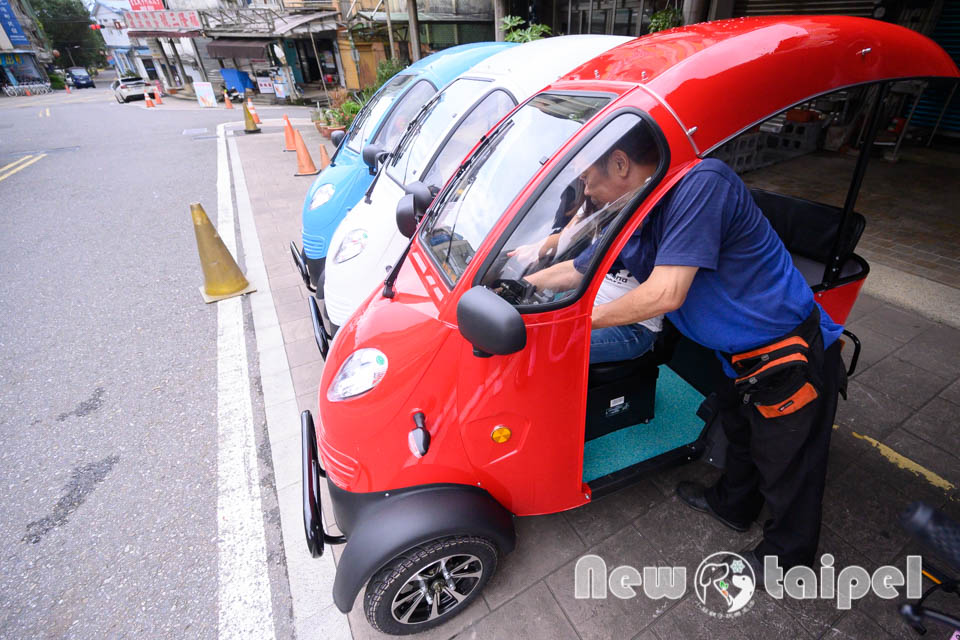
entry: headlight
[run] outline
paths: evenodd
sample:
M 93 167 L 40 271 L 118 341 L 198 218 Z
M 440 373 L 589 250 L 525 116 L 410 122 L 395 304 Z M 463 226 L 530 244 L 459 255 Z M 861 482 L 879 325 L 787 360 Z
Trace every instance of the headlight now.
M 355 257 L 361 253 L 366 247 L 368 237 L 368 233 L 363 229 L 356 229 L 349 232 L 342 241 L 334 257 L 334 263 L 342 263 Z
M 336 189 L 334 184 L 326 183 L 317 188 L 311 200 L 311 209 L 315 209 L 321 206 L 330 200 L 334 194 Z
M 347 358 L 337 373 L 328 389 L 327 399 L 334 402 L 341 401 L 368 391 L 377 385 L 385 375 L 388 365 L 386 356 L 377 349 L 369 348 L 364 348 L 356 351 Z

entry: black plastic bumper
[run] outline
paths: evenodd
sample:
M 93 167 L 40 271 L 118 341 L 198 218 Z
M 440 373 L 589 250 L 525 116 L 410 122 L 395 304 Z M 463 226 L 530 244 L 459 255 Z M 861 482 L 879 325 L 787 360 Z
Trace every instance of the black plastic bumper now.
M 308 299 L 308 305 L 310 312 L 316 343 L 323 359 L 326 360 L 332 338 L 326 331 L 323 323 L 321 319 L 320 310 L 316 298 L 311 295 Z
M 303 251 L 296 246 L 295 242 L 290 242 L 290 250 L 296 267 L 302 278 L 307 289 L 315 294 L 317 290 L 312 280 L 308 264 L 309 260 Z
M 313 557 L 320 557 L 323 553 L 325 544 L 342 544 L 346 542 L 346 536 L 331 536 L 324 531 L 322 517 L 320 485 L 320 479 L 325 477 L 325 473 L 320 465 L 313 419 L 309 410 L 301 412 L 302 447 L 303 499 L 303 509 L 305 532 L 307 545 Z

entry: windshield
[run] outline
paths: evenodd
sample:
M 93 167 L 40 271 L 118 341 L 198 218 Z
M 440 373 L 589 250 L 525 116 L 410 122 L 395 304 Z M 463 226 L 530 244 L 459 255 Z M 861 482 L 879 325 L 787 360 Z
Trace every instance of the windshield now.
M 413 125 L 401 139 L 388 170 L 389 175 L 401 184 L 417 180 L 433 150 L 447 130 L 482 93 L 488 81 L 471 79 L 457 79 L 431 100 L 418 115 Z
M 356 116 L 347 141 L 349 147 L 360 153 L 363 142 L 369 136 L 371 129 L 380 119 L 404 86 L 412 80 L 413 76 L 409 75 L 398 75 L 388 81 L 374 97 L 370 99 L 361 111 Z
M 420 237 L 452 285 L 464 272 L 477 249 L 508 206 L 530 179 L 577 130 L 609 101 L 610 97 L 543 94 L 533 98 L 492 133 L 467 161 L 435 207 L 423 227 Z
M 88 77 L 88 73 L 85 69 L 79 68 L 71 68 L 70 71 L 73 75 L 80 77 Z
M 422 80 L 406 91 L 394 107 L 373 141 L 387 151 L 392 151 L 397 142 L 407 129 L 411 121 L 426 102 L 436 93 L 436 88 L 428 81 Z

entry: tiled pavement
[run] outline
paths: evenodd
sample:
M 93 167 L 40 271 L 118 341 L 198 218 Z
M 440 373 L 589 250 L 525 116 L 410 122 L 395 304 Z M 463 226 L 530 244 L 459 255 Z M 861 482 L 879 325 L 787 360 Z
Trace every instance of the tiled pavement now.
M 446 625 L 418 638 L 510 638 L 667 640 L 705 638 L 829 638 L 887 639 L 916 637 L 899 619 L 896 602 L 869 596 L 844 613 L 829 601 L 777 601 L 763 593 L 755 596 L 755 606 L 745 617 L 720 622 L 699 611 L 692 592 L 680 601 L 635 599 L 578 600 L 573 597 L 573 565 L 586 552 L 599 554 L 610 567 L 685 564 L 690 576 L 703 557 L 713 551 L 750 549 L 760 537 L 760 524 L 739 535 L 682 506 L 672 494 L 679 479 L 714 479 L 719 472 L 700 462 L 661 471 L 630 488 L 572 512 L 517 520 L 519 543 L 516 551 L 502 559 L 500 568 L 477 603 Z M 897 513 L 913 499 L 925 499 L 960 519 L 960 431 L 952 418 L 960 413 L 960 331 L 862 294 L 847 326 L 861 337 L 864 350 L 846 402 L 841 402 L 831 447 L 821 551 L 834 554 L 838 568 L 856 563 L 871 570 L 885 563 L 903 567 L 905 555 L 917 551 L 896 523 Z M 265 127 L 262 135 L 238 139 L 264 257 L 300 409 L 314 408 L 316 390 L 323 364 L 313 341 L 304 288 L 288 254 L 289 241 L 299 239 L 302 198 L 312 179 L 293 177 L 295 158 L 282 152 L 282 130 Z M 366 624 L 359 606 L 348 616 L 355 639 L 381 637 Z M 311 150 L 320 143 L 314 129 L 300 128 Z M 934 485 L 918 470 L 927 470 L 953 486 L 942 488 Z M 940 253 L 956 253 L 956 240 L 938 244 Z M 928 638 L 947 639 L 950 633 L 931 627 Z M 960 225 L 955 219 L 952 228 L 941 232 L 949 239 Z M 872 182 L 868 180 L 863 202 L 870 202 Z M 945 211 L 955 200 L 939 200 Z M 889 257 L 880 251 L 874 259 L 883 262 Z M 934 190 L 928 196 L 950 197 Z M 873 217 L 868 209 L 868 234 Z M 931 604 L 944 604 L 939 595 Z

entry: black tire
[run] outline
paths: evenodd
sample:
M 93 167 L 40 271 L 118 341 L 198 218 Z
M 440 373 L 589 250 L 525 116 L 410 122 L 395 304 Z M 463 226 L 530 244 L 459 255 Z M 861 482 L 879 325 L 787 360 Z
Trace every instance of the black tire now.
M 443 624 L 466 609 L 479 594 L 496 570 L 498 557 L 495 545 L 488 539 L 471 536 L 456 536 L 433 541 L 414 548 L 395 558 L 377 572 L 369 581 L 364 596 L 364 613 L 369 623 L 377 630 L 390 635 L 407 635 L 421 632 Z M 449 579 L 442 577 L 446 567 Z M 426 592 L 416 584 L 426 585 Z
M 90 87 L 92 88 L 96 88 L 96 87 L 95 83 L 91 83 Z

